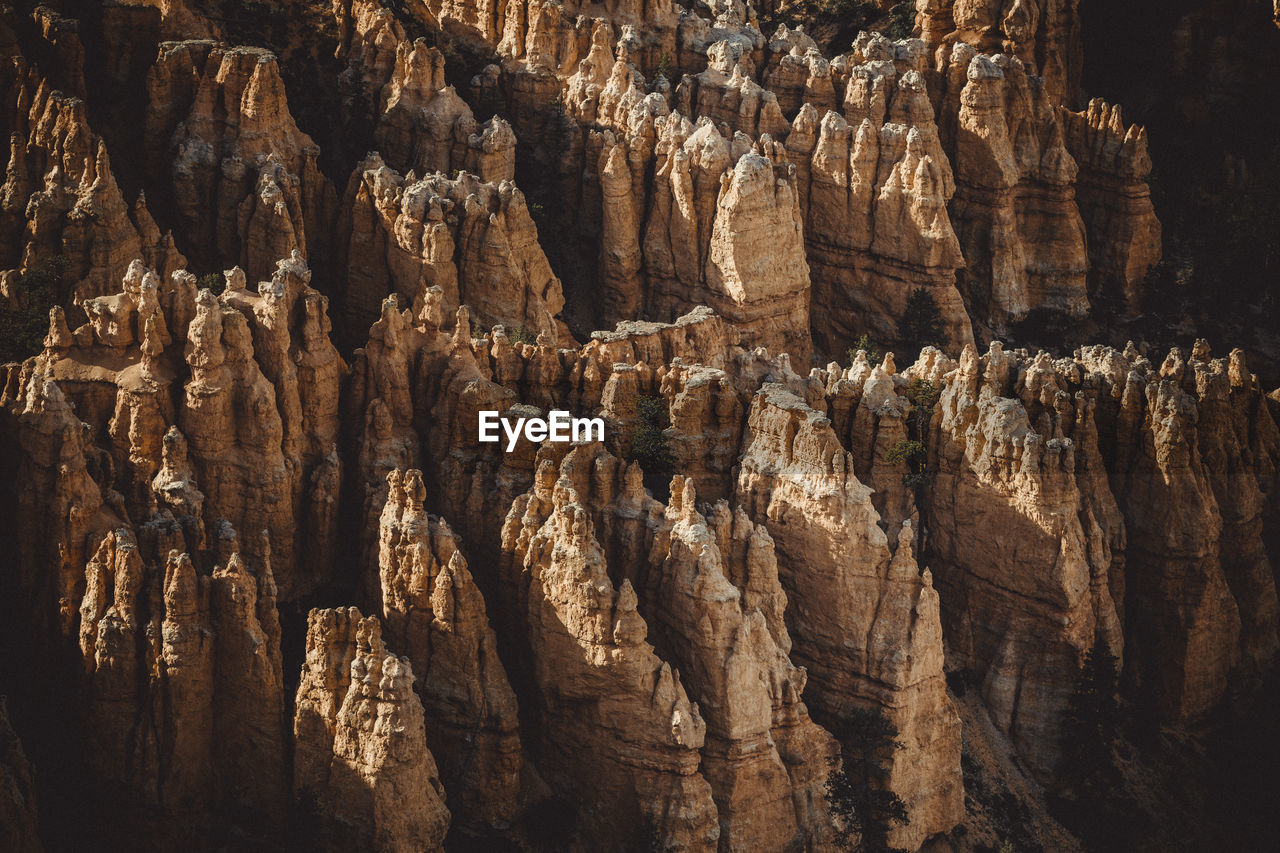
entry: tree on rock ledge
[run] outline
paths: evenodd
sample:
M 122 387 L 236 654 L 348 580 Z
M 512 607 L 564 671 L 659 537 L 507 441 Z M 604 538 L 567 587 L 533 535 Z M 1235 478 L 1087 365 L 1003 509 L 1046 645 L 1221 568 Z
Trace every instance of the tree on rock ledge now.
M 943 349 L 948 342 L 939 307 L 933 294 L 927 287 L 921 286 L 913 289 L 908 297 L 905 308 L 898 322 L 898 335 L 901 342 L 910 346 L 917 352 L 925 346 L 935 346 Z
M 1099 636 L 1086 654 L 1062 723 L 1062 755 L 1061 774 L 1063 782 L 1082 799 L 1110 795 L 1119 780 L 1113 752 L 1120 726 L 1117 659 Z
M 896 849 L 888 845 L 888 834 L 894 826 L 909 821 L 905 805 L 899 796 L 887 787 L 886 761 L 893 751 L 901 748 L 896 727 L 878 708 L 854 708 L 833 730 L 845 753 L 844 757 L 835 757 L 832 762 L 832 771 L 827 781 L 825 796 L 835 820 L 835 840 L 840 849 L 862 853 L 890 853 Z

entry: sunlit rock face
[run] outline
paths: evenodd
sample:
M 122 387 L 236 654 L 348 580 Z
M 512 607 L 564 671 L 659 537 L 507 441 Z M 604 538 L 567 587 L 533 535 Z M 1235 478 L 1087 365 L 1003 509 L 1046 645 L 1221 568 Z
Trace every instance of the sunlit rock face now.
M 252 27 L 197 0 L 106 7 L 81 22 L 51 10 L 0 11 L 0 79 L 14 95 L 0 117 L 9 144 L 0 202 L 0 320 L 15 361 L 0 368 L 0 497 L 12 556 L 0 571 L 2 640 L 40 679 L 14 679 L 0 708 L 0 846 L 22 851 L 114 843 L 204 850 L 212 837 L 271 850 L 291 843 L 384 851 L 476 849 L 798 851 L 833 850 L 845 828 L 828 790 L 864 756 L 848 725 L 869 713 L 896 733 L 871 774 L 904 808 L 887 839 L 907 851 L 987 844 L 992 796 L 1048 839 L 1069 839 L 1042 801 L 1063 798 L 1063 734 L 1089 651 L 1113 654 L 1132 732 L 1212 737 L 1273 670 L 1280 643 L 1274 556 L 1280 487 L 1279 396 L 1250 371 L 1244 350 L 1150 345 L 1064 347 L 1067 338 L 1153 335 L 1147 290 L 1162 253 L 1147 132 L 1119 104 L 1081 99 L 1080 11 L 1075 0 L 919 0 L 909 22 L 893 2 L 828 56 L 829 22 L 764 26 L 780 10 L 721 0 L 686 8 L 666 0 L 256 4 Z M 482 415 L 544 423 L 555 411 L 604 424 L 603 438 L 481 440 Z M 1136 745 L 1126 778 L 1160 773 Z

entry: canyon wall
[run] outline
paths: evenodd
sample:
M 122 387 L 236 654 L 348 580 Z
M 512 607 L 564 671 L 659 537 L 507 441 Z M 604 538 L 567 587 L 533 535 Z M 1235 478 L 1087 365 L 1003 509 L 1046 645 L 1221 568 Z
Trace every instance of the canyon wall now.
M 1063 725 L 1087 652 L 1100 647 L 1119 658 L 1125 701 L 1176 732 L 1191 731 L 1269 676 L 1280 645 L 1274 553 L 1280 462 L 1277 398 L 1250 372 L 1242 349 L 1084 346 L 1066 354 L 1000 344 L 1040 319 L 1080 327 L 1107 314 L 1135 319 L 1161 249 L 1145 130 L 1102 99 L 1077 112 L 1081 60 L 1077 3 L 918 0 L 915 38 L 865 32 L 834 57 L 797 27 L 763 33 L 754 7 L 732 0 L 687 9 L 669 1 L 387 4 L 357 0 L 319 8 L 320 33 L 274 24 L 256 46 L 237 44 L 238 22 L 194 1 L 147 5 L 155 31 L 130 36 L 131 61 L 99 46 L 123 13 L 84 25 L 49 10 L 0 18 L 0 79 L 15 96 L 0 118 L 11 142 L 0 208 L 3 319 L 35 342 L 2 369 L 0 419 L 12 555 L 3 567 L 4 621 L 67 700 L 59 710 L 83 735 L 82 768 L 42 767 L 51 734 L 10 730 L 0 705 L 0 836 L 36 850 L 39 821 L 66 821 L 70 803 L 34 799 L 41 773 L 79 773 L 103 791 L 103 825 L 156 846 L 188 844 L 217 825 L 263 838 L 300 825 L 340 846 L 400 851 L 466 843 L 612 850 L 650 841 L 672 851 L 830 850 L 845 827 L 826 796 L 833 771 L 867 758 L 847 725 L 864 713 L 885 720 L 897 744 L 872 758 L 907 815 L 888 829 L 895 847 L 924 849 L 969 820 L 961 720 L 977 716 L 1034 795 L 1059 783 Z M 482 442 L 479 412 L 540 419 L 555 409 L 604 420 L 603 440 Z M 94 75 L 109 54 L 141 115 L 138 151 L 92 132 L 120 133 Z M 319 113 L 367 151 L 322 152 Z M 15 684 L 23 724 L 50 709 Z M 922 300 L 937 310 L 911 328 Z

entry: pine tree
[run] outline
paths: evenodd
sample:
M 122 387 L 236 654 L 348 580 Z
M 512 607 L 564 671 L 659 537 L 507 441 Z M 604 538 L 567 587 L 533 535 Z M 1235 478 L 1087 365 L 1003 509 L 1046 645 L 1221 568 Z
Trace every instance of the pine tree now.
M 845 758 L 834 758 L 826 789 L 826 800 L 835 819 L 836 841 L 840 849 L 862 853 L 890 853 L 895 849 L 888 846 L 888 834 L 895 824 L 906 824 L 908 817 L 904 803 L 886 784 L 888 772 L 883 762 L 902 744 L 897 740 L 897 729 L 879 709 L 856 708 L 833 730 L 846 753 Z
M 919 350 L 925 346 L 944 347 L 948 342 L 947 334 L 942 322 L 941 312 L 931 291 L 927 287 L 919 286 L 911 292 L 898 323 L 898 335 L 901 341 Z
M 646 395 L 639 398 L 637 405 L 638 420 L 632 438 L 630 458 L 641 465 L 644 484 L 655 496 L 666 497 L 675 464 L 665 432 L 671 425 L 666 402 L 659 396 Z
M 1100 636 L 1086 654 L 1063 720 L 1061 779 L 1083 800 L 1107 795 L 1119 781 L 1113 751 L 1119 733 L 1120 719 L 1117 660 Z
M 47 259 L 37 266 L 22 273 L 13 289 L 20 303 L 17 307 L 0 306 L 0 362 L 21 361 L 42 351 L 44 338 L 49 329 L 51 307 L 68 303 L 70 295 L 70 283 L 65 274 L 71 264 L 65 256 L 58 255 Z

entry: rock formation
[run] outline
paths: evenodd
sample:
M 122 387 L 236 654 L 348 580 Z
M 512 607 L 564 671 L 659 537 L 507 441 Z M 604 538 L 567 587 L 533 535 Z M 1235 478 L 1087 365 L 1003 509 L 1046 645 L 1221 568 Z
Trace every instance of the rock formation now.
M 377 317 L 375 308 L 388 292 L 398 293 L 417 316 L 422 309 L 426 288 L 437 287 L 443 296 L 438 310 L 452 316 L 461 303 L 470 306 L 481 323 L 522 329 L 534 337 L 545 331 L 559 341 L 561 325 L 556 317 L 564 305 L 559 283 L 537 241 L 537 232 L 523 195 L 511 181 L 487 182 L 465 172 L 451 178 L 439 173 L 415 180 L 390 169 L 374 154 L 354 172 L 343 203 L 350 216 L 350 235 L 342 249 L 348 276 L 344 300 L 350 325 L 367 324 Z
M 157 848 L 303 845 L 396 851 L 477 848 L 789 851 L 833 849 L 844 826 L 827 795 L 832 772 L 870 759 L 906 812 L 886 837 L 903 850 L 980 847 L 997 833 L 974 822 L 1081 805 L 1063 770 L 1063 728 L 1090 649 L 1115 655 L 1130 739 L 1112 809 L 1158 801 L 1161 766 L 1206 770 L 1227 710 L 1241 719 L 1280 653 L 1275 531 L 1280 520 L 1280 402 L 1237 349 L 1217 358 L 1193 327 L 1148 314 L 1163 235 L 1151 198 L 1147 131 L 1109 101 L 1081 102 L 1081 18 L 1076 0 L 918 0 L 910 38 L 863 31 L 826 56 L 798 4 L 658 0 L 267 4 L 224 10 L 199 0 L 147 0 L 72 19 L 66 10 L 0 11 L 0 130 L 10 141 L 0 204 L 0 325 L 24 360 L 0 367 L 0 524 L 13 553 L 0 572 L 2 638 L 41 678 L 5 683 L 28 755 L 72 757 L 30 766 L 0 704 L 0 847 L 59 846 L 73 817 L 110 842 Z M 480 436 L 481 412 L 533 422 L 559 412 L 604 422 L 603 437 Z M 881 717 L 897 745 L 869 757 L 848 724 Z M 853 11 L 901 32 L 907 7 L 880 1 Z M 1077 337 L 1163 341 L 1063 350 L 1063 324 Z M 1068 839 L 1058 826 L 1025 837 Z
M 1101 493 L 1085 497 L 1077 477 L 1077 449 L 1090 441 L 1083 433 L 1093 429 L 1090 404 L 1048 384 L 1026 388 L 1031 410 L 1059 420 L 1047 433 L 1036 432 L 1025 404 L 1003 395 L 1014 378 L 1003 353 L 995 347 L 981 366 L 973 350 L 966 350 L 952 382 L 943 390 L 938 421 L 937 472 L 929 524 L 939 587 L 947 606 L 949 643 L 956 656 L 984 674 L 983 694 L 997 724 L 1009 729 L 1025 756 L 1044 773 L 1053 768 L 1057 755 L 1052 736 L 1074 684 L 1061 674 L 1073 671 L 1098 634 L 1120 653 L 1117 609 L 1110 593 L 1111 548 L 1124 546 L 1114 501 L 1105 481 L 1090 483 Z M 999 528 L 1015 532 L 997 537 L 980 532 L 997 512 Z M 1033 573 L 1014 566 L 1036 567 Z
M 84 723 L 88 735 L 86 760 L 92 771 L 122 787 L 133 803 L 157 806 L 157 816 L 207 815 L 215 809 L 248 808 L 277 819 L 284 811 L 286 770 L 280 632 L 276 608 L 276 589 L 269 561 L 263 560 L 250 572 L 231 526 L 222 522 L 214 532 L 209 550 L 195 555 L 202 564 L 213 563 L 211 575 L 198 571 L 191 555 L 182 551 L 182 529 L 171 519 L 158 518 L 137 531 L 123 526 L 104 535 L 83 570 L 77 629 L 85 694 Z
M 822 352 L 835 355 L 863 332 L 885 341 L 898 340 L 897 322 L 914 287 L 927 287 L 939 307 L 949 339 L 957 345 L 973 338 L 970 320 L 956 288 L 956 269 L 966 264 L 946 208 L 956 189 L 951 164 L 943 153 L 920 67 L 920 55 L 899 49 L 881 37 L 855 43 L 842 99 L 843 114 L 830 108 L 824 115 L 807 103 L 799 109 L 786 142 L 787 155 L 801 163 L 806 209 L 806 245 L 813 264 L 816 301 L 831 308 L 814 330 Z
M 479 126 L 473 117 L 471 109 L 444 80 L 444 59 L 438 50 L 419 40 L 413 44 L 403 41 L 397 47 L 395 65 L 390 78 L 380 93 L 380 106 L 375 135 L 379 149 L 390 164 L 400 169 L 421 172 L 444 172 L 464 168 L 474 171 L 486 182 L 500 183 L 515 178 L 514 150 L 516 141 L 509 125 L 499 117 Z
M 1079 88 L 1083 61 L 1077 0 L 923 0 L 916 3 L 918 32 L 930 47 L 963 43 L 983 52 L 1001 52 L 1017 58 L 1043 78 L 1050 98 L 1055 105 L 1068 103 L 1074 99 Z
M 336 193 L 317 166 L 318 147 L 297 127 L 289 111 L 276 57 L 266 50 L 243 47 L 225 48 L 212 41 L 164 42 L 147 79 L 148 97 L 146 136 L 151 158 L 172 163 L 170 182 L 165 188 L 177 220 L 179 242 L 193 247 L 193 258 L 205 269 L 218 262 L 240 264 L 252 280 L 268 276 L 276 260 L 298 250 L 323 269 L 335 213 Z
M 735 158 L 732 146 L 706 121 L 695 132 L 676 115 L 666 126 L 672 138 L 658 163 L 654 210 L 644 234 L 650 310 L 671 319 L 701 301 L 742 328 L 745 339 L 755 344 L 796 353 L 796 358 L 806 358 L 810 349 L 808 328 L 809 272 L 805 259 L 794 169 L 786 165 L 782 154 L 762 138 L 761 152 L 745 151 Z M 608 168 L 626 169 L 621 157 L 611 153 Z M 770 252 L 763 252 L 765 235 L 770 241 Z
M 451 820 L 432 754 L 427 748 L 423 708 L 413 688 L 415 677 L 409 660 L 386 651 L 376 617 L 362 618 L 357 609 L 312 610 L 308 618 L 306 657 L 299 684 L 294 724 L 295 746 L 295 786 L 314 802 L 324 823 L 332 826 L 341 843 L 379 851 L 440 851 Z
M 310 272 L 297 254 L 279 263 L 271 280 L 251 293 L 239 268 L 230 269 L 222 296 L 195 290 L 194 276 L 179 270 L 164 282 L 138 260 L 129 266 L 121 292 L 84 301 L 88 322 L 71 332 L 60 309 L 55 309 L 44 351 L 11 398 L 31 400 L 41 383 L 54 382 L 76 408 L 76 416 L 89 426 L 86 441 L 105 457 L 98 484 L 118 494 L 120 516 L 146 521 L 157 511 L 168 512 L 193 533 L 186 541 L 191 548 L 203 547 L 203 530 L 224 518 L 239 530 L 268 529 L 276 573 L 287 598 L 320 581 L 332 559 L 341 465 L 336 452 L 338 384 L 343 365 L 328 336 L 327 300 L 308 285 Z M 245 542 L 249 556 L 263 558 L 265 544 L 255 536 Z M 306 566 L 306 574 L 295 574 L 295 566 Z
M 707 725 L 700 766 L 718 813 L 720 848 L 738 850 L 759 844 L 778 849 L 826 838 L 829 824 L 823 792 L 833 745 L 829 736 L 810 720 L 802 699 L 805 674 L 788 660 L 791 642 L 781 616 L 786 605 L 768 533 L 738 513 L 736 520 L 723 500 L 714 508 L 714 524 L 698 512 L 692 481 L 673 480 L 671 504 L 664 507 L 641 490 L 639 465 L 622 463 L 598 445 L 582 445 L 563 458 L 552 500 L 562 491 L 585 500 L 598 549 L 622 584 L 617 606 L 633 607 L 632 627 L 619 617 L 613 631 L 643 631 L 646 619 L 653 624 L 657 651 L 668 662 Z M 516 515 L 542 491 L 536 480 L 533 493 L 517 500 L 503 533 L 507 538 L 530 519 Z M 538 480 L 553 476 L 554 459 L 540 461 Z M 533 610 L 536 602 L 522 599 L 519 608 Z M 533 596 L 519 586 L 520 596 Z
M 428 723 L 427 740 L 442 769 L 446 789 L 464 819 L 498 825 L 510 823 L 517 811 L 522 761 L 516 700 L 498 656 L 497 638 L 489 623 L 484 600 L 446 522 L 423 512 L 424 489 L 420 471 L 410 469 L 406 474 L 393 470 L 379 534 L 379 567 L 381 576 L 383 620 L 387 642 L 423 673 L 418 685 Z
M 1077 166 L 1064 147 L 1062 128 L 1041 80 L 1027 75 L 1019 59 L 998 54 L 991 59 L 961 43 L 953 49 L 948 72 L 948 87 L 964 86 L 958 93 L 959 107 L 954 136 L 957 195 L 952 209 L 967 265 L 964 275 L 967 304 L 984 306 L 985 322 L 1001 333 L 1037 308 L 1079 318 L 1088 310 L 1085 230 L 1073 197 Z
M 599 846 L 616 846 L 648 826 L 671 850 L 715 850 L 721 833 L 710 784 L 698 771 L 708 726 L 683 686 L 678 671 L 658 657 L 646 638 L 649 628 L 637 609 L 637 596 L 631 581 L 613 582 L 588 510 L 570 483 L 558 481 L 553 460 L 540 461 L 533 491 L 516 499 L 503 530 L 503 548 L 508 564 L 506 582 L 515 585 L 526 627 L 541 718 L 538 767 L 552 785 L 573 791 L 588 805 L 580 814 L 583 836 Z
M 6 54 L 0 77 L 14 96 L 0 124 L 8 133 L 8 166 L 0 197 L 0 269 L 7 298 L 21 300 L 17 281 L 22 270 L 39 270 L 54 262 L 73 300 L 111 293 L 133 259 L 145 254 L 147 262 L 168 274 L 186 264 L 169 235 L 161 236 L 142 199 L 131 209 L 114 177 L 105 141 L 90 129 L 84 97 L 82 49 L 71 22 L 40 6 L 35 13 L 44 37 L 59 58 L 42 68 L 17 51 Z M 12 22 L 0 20 L 0 39 L 13 44 Z
M 943 682 L 939 599 L 928 570 L 918 571 L 913 554 L 913 527 L 904 521 L 893 550 L 871 502 L 870 489 L 856 478 L 853 459 L 841 446 L 827 418 L 778 385 L 767 384 L 751 405 L 736 494 L 749 517 L 764 525 L 776 543 L 779 575 L 788 597 L 788 626 L 795 640 L 792 656 L 811 673 L 810 702 L 825 716 L 834 720 L 854 705 L 879 704 L 898 728 L 904 747 L 891 759 L 890 786 L 906 803 L 911 822 L 895 833 L 895 843 L 916 847 L 933 832 L 944 831 L 960 819 L 962 790 L 958 773 L 959 723 Z
M 1256 497 L 1274 476 L 1275 428 L 1271 413 L 1256 405 L 1257 389 L 1240 356 L 1214 362 L 1201 342 L 1188 362 L 1175 350 L 1158 372 L 1136 352 L 1086 347 L 1072 361 L 1005 353 L 997 345 L 982 359 L 968 351 L 942 395 L 936 485 L 932 496 L 930 526 L 950 648 L 982 673 L 984 694 L 998 724 L 1009 727 L 1026 757 L 1045 775 L 1054 765 L 1053 739 L 1042 732 L 1056 728 L 1070 691 L 1059 686 L 1097 636 L 1119 653 L 1122 630 L 1126 671 L 1144 684 L 1168 719 L 1195 718 L 1220 700 L 1231 671 L 1247 672 L 1275 655 L 1274 579 L 1251 520 L 1264 512 Z M 975 521 L 999 511 L 1001 528 L 1025 530 L 1007 539 L 978 536 Z M 1252 444 L 1254 461 L 1233 478 L 1225 473 L 1243 444 Z M 1224 528 L 1216 494 L 1240 509 L 1240 527 Z M 1031 576 L 1036 592 L 1015 610 L 1009 600 Z M 994 567 L 1020 565 L 1024 555 L 1036 571 L 994 576 Z M 1016 544 L 1019 558 L 993 556 L 992 550 Z M 1202 451 L 1193 420 L 1210 429 Z M 1243 439 L 1242 424 L 1253 421 L 1252 439 Z M 1230 551 L 1230 582 L 1220 554 Z M 1175 523 L 1166 511 L 1198 522 Z M 1172 638 L 1197 636 L 1195 645 Z
M 1140 310 L 1145 275 L 1158 263 L 1161 255 L 1161 226 L 1155 215 L 1146 181 L 1151 170 L 1145 129 L 1134 125 L 1126 128 L 1120 107 L 1095 99 L 1083 113 L 1061 110 L 1066 146 L 1081 169 L 1077 188 L 1081 212 L 1087 227 L 1090 252 L 1090 294 L 1119 296 L 1132 314 Z

